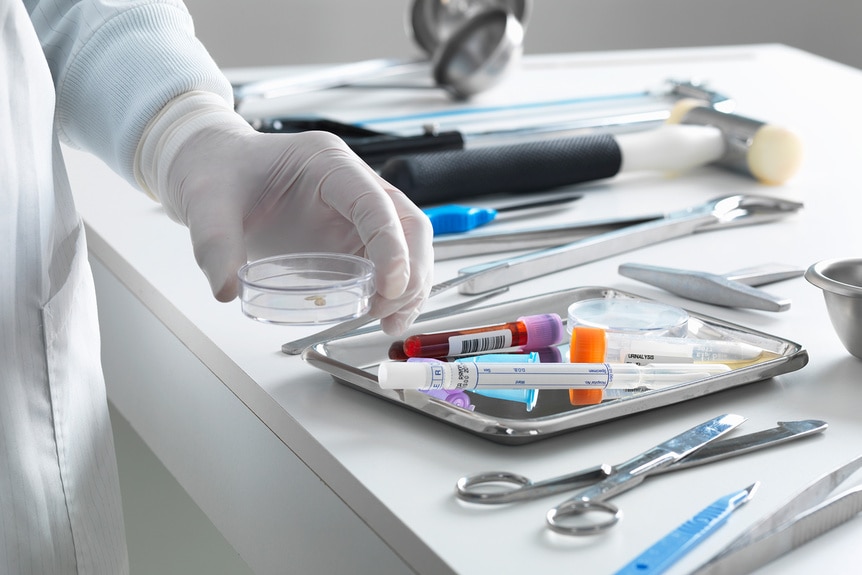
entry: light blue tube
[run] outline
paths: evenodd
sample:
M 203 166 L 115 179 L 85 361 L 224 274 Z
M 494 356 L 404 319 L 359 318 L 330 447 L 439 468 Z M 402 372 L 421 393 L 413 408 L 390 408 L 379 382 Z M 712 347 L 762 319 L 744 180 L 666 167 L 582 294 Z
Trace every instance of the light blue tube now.
M 524 403 L 527 411 L 532 411 L 538 400 L 538 389 L 525 388 L 523 389 L 473 389 L 468 392 L 503 400 Z M 540 363 L 540 352 L 531 352 L 524 354 L 489 354 L 459 358 L 455 362 L 513 363 Z

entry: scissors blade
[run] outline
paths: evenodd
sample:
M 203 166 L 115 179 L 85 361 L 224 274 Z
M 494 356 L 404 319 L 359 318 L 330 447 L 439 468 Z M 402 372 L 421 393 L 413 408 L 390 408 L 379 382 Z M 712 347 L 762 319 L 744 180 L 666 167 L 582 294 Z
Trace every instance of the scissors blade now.
M 694 427 L 660 444 L 653 447 L 622 464 L 616 466 L 612 475 L 575 495 L 571 500 L 603 500 L 634 487 L 650 475 L 666 468 L 719 438 L 734 429 L 746 420 L 743 416 L 732 414 L 724 414 Z
M 546 515 L 546 522 L 549 528 L 559 533 L 569 535 L 590 535 L 606 530 L 617 522 L 621 516 L 620 509 L 606 501 L 615 495 L 628 490 L 640 484 L 648 476 L 675 463 L 732 430 L 745 421 L 744 417 L 733 414 L 725 414 L 705 422 L 650 449 L 622 464 L 614 467 L 614 471 L 609 477 L 582 491 L 548 511 Z M 588 520 L 586 525 L 571 521 L 590 512 L 594 511 L 611 516 L 609 520 L 602 522 Z
M 779 421 L 775 427 L 751 433 L 714 442 L 677 462 L 657 472 L 661 473 L 675 471 L 705 464 L 740 455 L 800 438 L 824 432 L 829 425 L 823 420 L 799 420 L 790 422 Z

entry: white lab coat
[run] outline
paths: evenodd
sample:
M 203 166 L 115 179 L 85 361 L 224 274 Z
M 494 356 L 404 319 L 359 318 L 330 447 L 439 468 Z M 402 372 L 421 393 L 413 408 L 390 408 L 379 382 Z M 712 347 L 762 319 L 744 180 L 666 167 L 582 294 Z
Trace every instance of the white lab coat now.
M 192 42 L 191 22 L 180 3 L 169 0 L 45 0 L 27 0 L 29 11 L 21 0 L 0 0 L 0 260 L 5 268 L 0 281 L 0 575 L 120 574 L 129 572 L 115 455 L 99 356 L 100 348 L 94 289 L 82 223 L 77 215 L 62 161 L 58 130 L 70 144 L 93 150 L 130 180 L 135 145 L 145 124 L 165 102 L 187 89 L 209 89 L 214 86 L 229 99 L 229 87 L 203 49 Z M 129 22 L 139 22 L 138 32 L 145 35 L 150 27 L 162 35 L 145 48 L 112 41 L 129 30 Z M 125 73 L 110 73 L 113 59 L 138 51 L 158 64 L 124 57 Z M 174 49 L 174 61 L 165 61 L 158 51 Z M 116 94 L 128 89 L 138 95 L 124 100 Z M 137 6 L 134 16 L 111 18 Z M 187 78 L 183 70 L 196 70 L 194 78 Z
M 126 573 L 128 569 L 117 469 L 99 357 L 99 342 L 92 277 L 88 266 L 85 238 L 60 161 L 59 141 L 53 134 L 54 89 L 48 67 L 25 8 L 19 0 L 0 0 L 0 44 L 0 187 L 3 207 L 0 211 L 0 258 L 6 270 L 0 283 L 2 382 L 0 386 L 0 572 L 12 574 Z

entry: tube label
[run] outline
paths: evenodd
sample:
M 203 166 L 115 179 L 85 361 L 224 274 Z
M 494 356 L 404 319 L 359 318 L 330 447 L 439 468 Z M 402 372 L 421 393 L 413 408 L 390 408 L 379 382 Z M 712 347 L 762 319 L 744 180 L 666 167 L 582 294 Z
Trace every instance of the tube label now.
M 500 364 L 471 362 L 457 363 L 444 363 L 439 366 L 443 389 L 467 390 L 486 387 L 500 389 L 523 388 L 606 388 L 613 382 L 614 376 L 609 364 L 594 364 L 582 365 L 573 368 L 571 364 Z
M 631 363 L 639 365 L 645 365 L 657 363 L 693 363 L 693 359 L 689 356 L 671 355 L 661 355 L 660 353 L 638 352 L 629 352 L 624 355 L 623 361 L 626 363 Z
M 483 353 L 487 351 L 504 349 L 512 347 L 512 332 L 506 329 L 497 330 L 473 334 L 458 335 L 449 337 L 449 356 L 463 355 L 479 353 Z
M 457 368 L 453 374 L 452 389 L 471 389 L 476 387 L 476 370 L 471 368 L 466 364 L 453 364 L 457 366 Z

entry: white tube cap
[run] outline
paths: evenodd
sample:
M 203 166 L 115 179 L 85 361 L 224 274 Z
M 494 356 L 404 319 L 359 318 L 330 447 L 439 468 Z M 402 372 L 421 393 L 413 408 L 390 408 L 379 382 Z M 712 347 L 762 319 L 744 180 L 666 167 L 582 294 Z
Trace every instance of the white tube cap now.
M 378 385 L 384 389 L 406 389 L 423 390 L 432 389 L 433 379 L 433 367 L 430 362 L 420 361 L 416 362 L 387 362 L 381 363 L 378 369 Z M 439 364 L 445 368 L 445 363 L 434 361 Z M 435 387 L 442 388 L 442 384 Z

